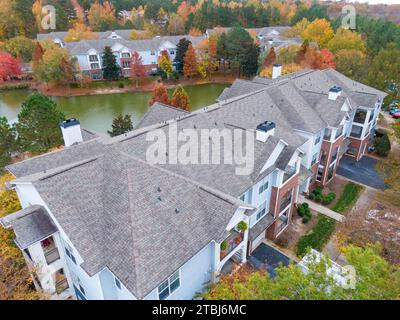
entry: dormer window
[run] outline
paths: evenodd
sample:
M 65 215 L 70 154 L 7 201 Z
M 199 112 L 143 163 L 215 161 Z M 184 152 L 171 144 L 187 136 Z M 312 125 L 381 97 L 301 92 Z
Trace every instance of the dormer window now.
M 98 56 L 96 55 L 89 55 L 89 61 L 92 62 L 97 62 L 98 60 Z
M 128 52 L 123 52 L 122 54 L 122 58 L 130 58 L 130 53 Z

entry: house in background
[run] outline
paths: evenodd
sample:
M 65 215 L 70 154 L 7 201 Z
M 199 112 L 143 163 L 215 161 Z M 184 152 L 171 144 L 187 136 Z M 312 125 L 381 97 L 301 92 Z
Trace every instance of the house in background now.
M 157 36 L 151 39 L 135 40 L 129 39 L 129 35 L 133 30 L 114 30 L 116 31 L 97 32 L 99 38 L 91 40 L 83 40 L 75 42 L 64 42 L 63 40 L 67 33 L 65 32 L 54 32 L 46 34 L 38 34 L 37 40 L 51 39 L 62 47 L 67 49 L 70 55 L 76 58 L 81 71 L 89 76 L 94 80 L 98 80 L 102 79 L 102 55 L 105 47 L 110 46 L 122 71 L 123 76 L 129 76 L 131 68 L 131 58 L 134 51 L 138 52 L 148 73 L 157 71 L 159 57 L 162 51 L 166 50 L 170 57 L 171 61 L 175 60 L 177 45 L 180 39 L 185 38 L 192 42 L 194 47 L 202 40 L 207 38 L 204 36 L 195 37 L 190 35 L 174 36 Z
M 274 240 L 287 228 L 293 216 L 300 193 L 307 193 L 312 185 L 325 185 L 332 181 L 342 155 L 360 159 L 365 151 L 364 146 L 373 135 L 385 93 L 352 80 L 333 70 L 305 70 L 281 77 L 281 66 L 275 64 L 272 79 L 256 77 L 252 81 L 236 80 L 230 88 L 225 89 L 215 104 L 191 113 L 158 103 L 151 107 L 133 131 L 113 138 L 98 136 L 81 129 L 79 121 L 72 119 L 60 124 L 66 148 L 10 165 L 7 169 L 17 178 L 7 186 L 16 190 L 23 210 L 0 219 L 2 226 L 15 229 L 17 243 L 35 274 L 37 286 L 59 298 L 69 294 L 78 299 L 190 299 L 203 290 L 208 281 L 217 280 L 224 267 L 233 261 L 243 264 L 259 244 L 267 239 Z M 173 140 L 172 126 L 178 132 L 189 128 L 201 135 L 202 129 L 237 130 L 244 136 L 249 135 L 254 147 L 253 170 L 248 174 L 238 175 L 236 164 L 222 163 L 183 164 L 175 161 L 173 153 L 165 151 L 165 164 L 149 164 L 145 156 L 153 142 L 146 138 L 157 130 Z M 219 134 L 204 139 L 223 155 L 226 142 L 221 143 Z M 246 231 L 238 227 L 241 221 L 247 225 Z

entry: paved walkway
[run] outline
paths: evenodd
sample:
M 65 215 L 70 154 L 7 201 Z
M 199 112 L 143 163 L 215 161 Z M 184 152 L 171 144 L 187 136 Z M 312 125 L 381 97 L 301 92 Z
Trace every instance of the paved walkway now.
M 299 195 L 299 202 L 301 203 L 305 202 L 309 204 L 309 207 L 313 210 L 325 215 L 331 218 L 340 222 L 343 222 L 345 218 L 344 216 L 324 206 L 314 202 L 306 198 L 302 195 Z

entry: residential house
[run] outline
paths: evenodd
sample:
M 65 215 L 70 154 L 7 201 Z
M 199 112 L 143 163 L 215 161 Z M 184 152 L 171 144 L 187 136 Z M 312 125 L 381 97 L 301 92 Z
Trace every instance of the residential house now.
M 68 42 L 64 43 L 63 40 L 66 34 L 65 32 L 54 32 L 47 34 L 38 34 L 38 40 L 48 37 L 52 38 L 55 42 L 66 48 L 71 56 L 76 58 L 81 71 L 95 80 L 102 79 L 102 54 L 106 46 L 111 47 L 124 76 L 129 76 L 131 68 L 131 58 L 134 51 L 138 52 L 148 73 L 157 71 L 158 63 L 158 59 L 162 51 L 166 50 L 170 57 L 171 61 L 175 60 L 177 45 L 180 39 L 185 38 L 191 41 L 194 46 L 200 41 L 205 39 L 205 36 L 194 37 L 189 35 L 175 36 L 157 36 L 151 39 L 135 40 L 129 39 L 130 30 L 116 30 L 99 33 L 99 39 L 87 40 L 83 40 L 75 42 Z
M 299 193 L 307 193 L 312 185 L 325 185 L 331 181 L 342 155 L 360 159 L 373 133 L 385 93 L 351 80 L 334 70 L 306 70 L 284 76 L 280 75 L 281 66 L 274 65 L 273 79 L 255 77 L 252 81 L 236 80 L 230 88 L 225 89 L 215 104 L 191 113 L 158 103 L 154 104 L 133 131 L 113 138 L 101 136 L 82 130 L 78 121 L 74 119 L 63 122 L 61 128 L 66 144 L 65 148 L 7 166 L 8 170 L 17 178 L 7 186 L 16 190 L 23 209 L 0 220 L 2 226 L 14 229 L 17 243 L 35 274 L 37 286 L 59 298 L 69 294 L 78 299 L 192 299 L 208 282 L 217 280 L 225 265 L 233 260 L 242 264 L 264 239 L 276 239 L 286 228 L 292 219 Z M 220 132 L 234 129 L 247 136 L 254 145 L 253 170 L 247 174 L 236 174 L 236 164 L 207 162 L 185 164 L 177 162 L 172 148 L 165 151 L 165 162 L 151 164 L 145 156 L 153 142 L 148 137 L 157 132 L 169 139 L 184 129 L 190 129 L 200 135 L 205 128 L 210 134 L 203 144 L 223 154 L 228 141 Z M 237 224 L 243 220 L 249 229 L 240 231 Z

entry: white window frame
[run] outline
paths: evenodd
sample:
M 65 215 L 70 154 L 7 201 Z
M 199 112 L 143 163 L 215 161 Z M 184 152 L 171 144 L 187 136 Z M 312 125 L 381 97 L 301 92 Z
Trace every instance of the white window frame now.
M 258 192 L 259 190 L 259 194 L 260 194 L 266 191 L 269 187 L 269 180 L 265 180 L 267 181 L 262 181 L 262 184 L 260 186 Z
M 258 210 L 256 214 L 256 222 L 260 221 L 267 213 L 266 210 L 266 202 L 262 203 L 258 208 Z M 264 211 L 259 217 L 259 215 L 264 209 Z
M 316 163 L 317 163 L 318 156 L 318 152 L 317 152 L 312 156 L 311 165 L 312 166 Z
M 94 62 L 98 62 L 99 61 L 98 56 L 97 54 L 92 54 L 94 55 L 89 55 L 89 61 L 90 63 Z M 96 60 L 91 60 L 91 57 L 96 57 Z
M 179 268 L 177 271 L 176 271 L 159 285 L 157 289 L 158 289 L 158 294 L 159 300 L 164 300 L 166 299 L 181 286 L 181 273 Z M 178 278 L 179 284 L 179 285 L 171 291 L 171 284 L 174 283 Z M 164 292 L 164 291 L 168 290 L 168 294 L 162 299 L 160 298 L 160 294 Z M 160 292 L 160 287 L 167 282 L 167 284 Z M 172 281 L 171 280 L 176 274 L 178 275 L 177 278 Z

